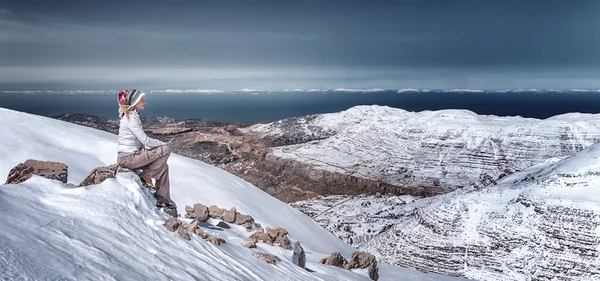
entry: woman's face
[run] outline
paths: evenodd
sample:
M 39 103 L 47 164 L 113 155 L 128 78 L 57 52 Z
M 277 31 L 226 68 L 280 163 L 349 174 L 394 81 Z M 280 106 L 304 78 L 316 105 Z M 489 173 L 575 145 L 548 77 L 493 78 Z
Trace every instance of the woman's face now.
M 134 108 L 139 111 L 144 109 L 146 103 L 144 95 L 140 100 L 135 106 Z

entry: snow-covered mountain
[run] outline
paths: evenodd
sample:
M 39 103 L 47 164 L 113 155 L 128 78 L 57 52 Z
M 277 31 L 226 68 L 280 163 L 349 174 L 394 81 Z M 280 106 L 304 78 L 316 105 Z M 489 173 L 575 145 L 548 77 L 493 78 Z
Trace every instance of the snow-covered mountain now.
M 408 196 L 337 196 L 294 203 L 296 207 L 308 214 L 326 228 L 347 241 L 351 239 L 360 249 L 374 253 L 380 260 L 397 265 L 416 268 L 423 271 L 466 277 L 479 280 L 600 280 L 600 158 L 600 144 L 596 144 L 563 160 L 553 159 L 506 177 L 496 185 L 483 189 L 460 190 L 429 198 L 419 199 Z
M 422 270 L 453 275 L 460 275 L 479 280 L 600 280 L 600 168 L 600 145 L 596 144 L 563 160 L 543 163 L 507 177 L 495 186 L 473 191 L 460 190 L 448 194 L 416 201 L 410 207 L 415 209 L 411 215 L 403 217 L 397 225 L 368 242 L 362 249 L 376 253 L 379 259 L 398 265 L 417 268 Z
M 464 110 L 450 110 L 411 112 L 383 106 L 358 106 L 342 112 L 286 119 L 267 124 L 254 125 L 247 130 L 255 132 L 279 146 L 272 149 L 271 155 L 279 158 L 295 160 L 323 170 L 379 181 L 398 187 L 410 187 L 416 191 L 411 194 L 439 194 L 467 186 L 486 186 L 511 173 L 522 170 L 548 159 L 556 157 L 564 157 L 600 141 L 600 115 L 574 113 L 561 115 L 542 120 L 529 118 L 488 116 L 480 115 Z
M 168 216 L 156 210 L 151 193 L 142 187 L 138 178 L 132 173 L 119 173 L 116 178 L 108 179 L 101 184 L 84 187 L 75 187 L 94 168 L 116 162 L 116 135 L 56 120 L 0 108 L 0 176 L 6 177 L 10 169 L 27 159 L 62 162 L 68 164 L 68 184 L 35 176 L 20 184 L 8 184 L 0 186 L 0 279 L 5 280 L 286 280 L 370 280 L 364 271 L 354 272 L 320 264 L 318 260 L 336 251 L 348 257 L 353 249 L 317 225 L 308 217 L 237 177 L 207 164 L 173 154 L 169 161 L 172 186 L 172 197 L 178 204 L 180 213 L 184 212 L 184 206 L 199 203 L 227 208 L 236 207 L 239 212 L 252 215 L 262 226 L 280 226 L 287 229 L 292 240 L 301 242 L 307 254 L 307 271 L 293 264 L 290 251 L 260 243 L 257 249 L 244 249 L 242 242 L 249 234 L 246 230 L 237 228 L 225 229 L 208 224 L 202 226 L 209 235 L 223 238 L 227 243 L 218 247 L 195 236 L 187 242 L 161 225 Z M 424 274 L 416 271 L 381 264 L 379 280 L 455 280 L 451 277 Z M 255 250 L 278 255 L 283 260 L 275 265 L 268 264 L 254 257 Z

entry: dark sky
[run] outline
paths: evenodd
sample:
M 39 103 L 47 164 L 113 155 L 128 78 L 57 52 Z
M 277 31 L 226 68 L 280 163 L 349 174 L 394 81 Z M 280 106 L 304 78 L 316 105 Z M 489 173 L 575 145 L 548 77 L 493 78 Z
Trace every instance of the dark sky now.
M 4 85 L 39 85 L 60 84 L 102 88 L 126 85 L 145 85 L 156 88 L 207 88 L 226 89 L 259 88 L 494 88 L 600 88 L 600 1 L 573 0 L 569 1 L 495 0 L 456 1 L 444 0 L 387 1 L 383 0 L 357 1 L 350 0 L 248 1 L 75 1 L 57 0 L 53 1 L 0 1 L 0 82 Z

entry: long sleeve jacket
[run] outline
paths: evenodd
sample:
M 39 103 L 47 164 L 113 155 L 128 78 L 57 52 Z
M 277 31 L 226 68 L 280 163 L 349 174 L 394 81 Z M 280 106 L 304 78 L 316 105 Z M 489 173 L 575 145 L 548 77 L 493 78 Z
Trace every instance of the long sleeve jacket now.
M 167 144 L 159 140 L 148 137 L 142 128 L 141 120 L 137 111 L 131 111 L 129 120 L 126 116 L 121 117 L 118 138 L 118 157 L 122 157 L 134 154 L 140 149 L 145 148 L 151 148 Z

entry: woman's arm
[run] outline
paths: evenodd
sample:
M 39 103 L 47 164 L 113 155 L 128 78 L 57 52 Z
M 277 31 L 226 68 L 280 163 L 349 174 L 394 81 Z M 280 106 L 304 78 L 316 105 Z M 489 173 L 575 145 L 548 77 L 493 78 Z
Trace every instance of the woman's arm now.
M 159 140 L 148 137 L 142 128 L 142 124 L 140 119 L 138 115 L 136 114 L 132 114 L 128 123 L 128 125 L 133 134 L 134 134 L 143 145 L 149 148 L 156 147 L 163 145 L 167 144 Z

